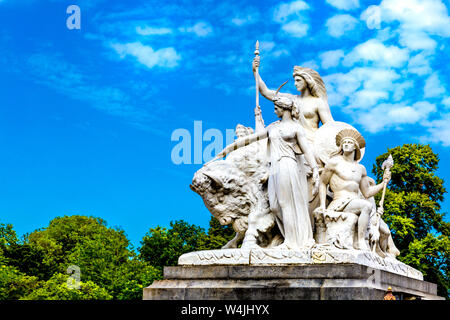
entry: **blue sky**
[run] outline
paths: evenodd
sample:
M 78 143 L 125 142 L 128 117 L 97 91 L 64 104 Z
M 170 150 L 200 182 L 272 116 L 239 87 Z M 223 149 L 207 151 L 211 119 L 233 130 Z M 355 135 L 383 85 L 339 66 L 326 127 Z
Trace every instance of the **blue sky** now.
M 429 143 L 440 156 L 439 174 L 449 191 L 450 141 L 449 49 L 450 23 L 447 0 L 388 0 L 258 1 L 208 1 L 0 0 L 0 143 L 3 152 L 0 161 L 0 222 L 13 224 L 19 235 L 43 227 L 55 216 L 79 214 L 103 217 L 110 225 L 122 227 L 136 246 L 151 226 L 168 226 L 170 221 L 181 219 L 207 228 L 210 216 L 200 197 L 188 188 L 192 177 L 202 164 L 174 164 L 170 153 L 177 143 L 170 139 L 176 129 L 186 129 L 194 136 L 194 121 L 202 121 L 202 130 L 217 129 L 224 133 L 239 123 L 253 127 L 254 83 L 251 67 L 255 41 L 260 40 L 261 62 L 260 72 L 268 87 L 275 88 L 292 77 L 293 65 L 309 66 L 319 71 L 327 86 L 329 102 L 334 119 L 352 124 L 364 135 L 368 146 L 362 163 L 371 171 L 375 158 L 389 148 L 408 143 Z M 72 4 L 79 5 L 81 12 L 81 30 L 68 30 L 66 8 Z M 276 121 L 271 103 L 260 98 L 265 123 Z M 283 88 L 288 92 L 296 93 L 292 81 Z M 443 204 L 443 211 L 448 213 L 450 205 L 447 199 Z M 203 142 L 203 149 L 210 143 Z

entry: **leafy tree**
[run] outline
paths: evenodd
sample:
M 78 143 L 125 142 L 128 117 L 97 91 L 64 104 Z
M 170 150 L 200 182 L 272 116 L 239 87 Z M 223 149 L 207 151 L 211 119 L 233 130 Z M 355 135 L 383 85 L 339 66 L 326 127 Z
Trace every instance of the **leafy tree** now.
M 41 287 L 35 290 L 21 299 L 27 300 L 109 300 L 113 297 L 108 293 L 106 289 L 100 287 L 92 281 L 80 282 L 79 284 L 79 288 L 71 288 L 67 285 L 68 275 L 61 274 L 57 273 L 50 279 L 42 284 Z
M 439 212 L 441 208 L 440 203 L 444 198 L 446 191 L 443 185 L 443 180 L 436 176 L 435 172 L 438 168 L 439 159 L 438 155 L 434 153 L 429 145 L 408 144 L 387 150 L 388 152 L 376 158 L 376 163 L 372 169 L 379 183 L 382 179 L 383 173 L 381 168 L 383 162 L 391 154 L 394 160 L 394 165 L 391 170 L 392 176 L 385 198 L 383 219 L 387 222 L 391 229 L 394 241 L 401 253 L 398 259 L 420 270 L 424 275 L 424 279 L 438 284 L 438 294 L 447 297 L 450 286 L 448 270 L 448 265 L 450 249 L 449 232 L 449 223 L 444 220 L 445 214 Z M 377 195 L 377 202 L 381 196 Z
M 143 238 L 141 242 L 140 254 L 139 257 L 145 261 L 147 261 L 153 266 L 157 267 L 162 271 L 163 266 L 173 266 L 177 264 L 178 258 L 181 255 L 185 253 L 198 250 L 197 248 L 203 247 L 207 240 L 207 236 L 203 228 L 193 225 L 191 225 L 181 219 L 180 221 L 170 222 L 170 229 L 163 228 L 159 226 L 155 228 L 151 228 Z
M 135 259 L 134 259 L 119 267 L 115 273 L 115 279 L 111 287 L 110 291 L 116 299 L 123 300 L 141 300 L 142 298 L 144 288 L 152 284 L 153 280 L 162 279 L 162 275 L 159 269 L 151 265 L 147 262 Z
M 107 269 L 109 265 L 120 264 L 127 260 L 132 254 L 128 247 L 129 243 L 123 231 L 116 229 L 108 228 L 105 221 L 99 218 L 74 215 L 70 216 L 58 217 L 52 220 L 47 228 L 35 231 L 28 235 L 27 242 L 35 249 L 42 252 L 44 257 L 42 262 L 48 270 L 48 274 L 52 275 L 56 273 L 65 273 L 68 266 L 73 264 L 77 265 L 83 270 L 83 274 L 91 280 L 98 281 L 102 273 Z
M 19 299 L 24 296 L 29 294 L 38 287 L 40 283 L 38 277 L 28 276 L 21 272 L 15 267 L 0 263 L 0 300 L 15 300 Z
M 65 274 L 68 266 L 75 265 L 80 268 L 82 281 L 90 281 L 103 288 L 115 299 L 121 299 L 142 298 L 142 288 L 149 285 L 158 275 L 156 270 L 147 264 L 139 262 L 123 230 L 115 228 L 108 228 L 105 221 L 99 218 L 80 216 L 66 216 L 53 219 L 46 229 L 35 231 L 28 236 L 28 240 L 31 246 L 45 253 L 43 262 L 52 274 L 58 273 Z M 144 274 L 139 275 L 140 271 Z
M 220 224 L 218 220 L 213 216 L 211 216 L 208 232 L 206 240 L 203 245 L 196 250 L 205 250 L 220 249 L 226 244 L 235 236 L 235 232 L 231 225 L 232 224 L 224 226 Z
M 106 298 L 93 285 L 105 290 L 112 299 L 142 299 L 142 288 L 151 284 L 153 280 L 161 276 L 159 270 L 145 262 L 138 259 L 123 231 L 119 229 L 107 227 L 106 222 L 99 218 L 74 215 L 70 216 L 58 217 L 52 220 L 47 228 L 40 229 L 24 236 L 23 241 L 19 241 L 11 225 L 0 225 L 0 263 L 5 266 L 0 274 L 0 282 L 5 289 L 0 293 L 0 299 L 17 299 L 23 297 L 30 299 L 77 299 L 83 299 L 89 296 L 88 292 L 71 292 L 62 288 L 65 284 L 62 277 L 68 277 L 67 268 L 73 264 L 80 268 L 82 281 L 89 292 L 94 291 L 94 296 L 100 299 Z M 28 289 L 38 289 L 38 293 L 31 294 Z M 20 291 L 20 282 L 26 289 Z M 45 290 L 51 290 L 46 295 Z

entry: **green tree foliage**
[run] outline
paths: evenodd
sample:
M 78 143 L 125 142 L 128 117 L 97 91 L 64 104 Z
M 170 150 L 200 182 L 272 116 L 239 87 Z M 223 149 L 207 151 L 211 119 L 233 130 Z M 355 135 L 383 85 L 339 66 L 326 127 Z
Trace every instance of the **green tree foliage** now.
M 33 291 L 39 287 L 40 283 L 38 277 L 28 276 L 21 272 L 16 268 L 12 266 L 2 263 L 0 263 L 0 300 L 16 300 L 31 293 Z
M 206 240 L 203 245 L 196 250 L 206 250 L 219 249 L 229 242 L 235 235 L 235 231 L 233 229 L 231 224 L 225 226 L 221 225 L 217 219 L 212 215 L 209 224 L 208 234 L 207 235 Z
M 170 229 L 163 228 L 159 226 L 155 228 L 151 228 L 143 238 L 140 249 L 140 258 L 148 262 L 161 270 L 165 266 L 173 266 L 177 264 L 178 258 L 181 255 L 185 253 L 198 250 L 201 247 L 205 247 L 205 243 L 207 242 L 207 236 L 203 228 L 189 224 L 181 219 L 180 221 L 170 222 Z
M 14 299 L 19 296 L 34 299 L 54 298 L 69 299 L 83 299 L 90 295 L 96 299 L 107 298 L 95 286 L 105 290 L 112 299 L 142 299 L 142 287 L 150 285 L 154 279 L 161 277 L 159 270 L 149 264 L 138 259 L 129 242 L 123 230 L 107 227 L 106 222 L 98 218 L 74 215 L 54 218 L 47 228 L 37 230 L 25 236 L 23 241 L 18 240 L 11 225 L 0 225 L 0 261 L 12 268 L 5 277 L 11 281 L 6 284 L 12 288 L 21 276 L 29 276 L 26 281 L 38 280 L 39 294 L 29 294 L 25 292 L 10 290 L 0 297 Z M 68 277 L 67 268 L 72 265 L 79 266 L 81 273 L 81 279 L 87 291 L 83 293 L 77 292 L 61 291 L 64 284 L 61 277 Z M 44 291 L 56 289 L 46 296 Z
M 29 294 L 23 297 L 24 300 L 108 300 L 113 298 L 106 289 L 100 287 L 92 281 L 80 282 L 78 289 L 72 289 L 67 285 L 68 275 L 61 274 L 57 273 L 47 281 L 43 282 L 41 286 L 38 289 L 34 290 Z
M 231 225 L 223 226 L 218 222 L 216 218 L 211 217 L 207 234 L 203 228 L 189 224 L 183 220 L 171 222 L 169 229 L 163 228 L 159 226 L 155 228 L 150 229 L 141 242 L 140 254 L 140 258 L 148 262 L 161 270 L 161 275 L 164 266 L 172 266 L 177 265 L 178 258 L 183 254 L 194 251 L 204 250 L 219 249 L 234 237 L 235 233 Z
M 378 183 L 382 180 L 383 172 L 381 168 L 383 162 L 391 154 L 394 160 L 394 166 L 391 170 L 392 176 L 385 198 L 383 219 L 387 222 L 391 229 L 394 241 L 401 253 L 398 259 L 411 266 L 423 272 L 425 280 L 438 284 L 438 294 L 447 297 L 450 287 L 448 265 L 450 249 L 449 234 L 449 223 L 444 220 L 444 214 L 440 212 L 441 207 L 439 202 L 443 201 L 446 190 L 443 185 L 443 180 L 436 176 L 435 172 L 438 168 L 439 158 L 428 145 L 412 144 L 407 144 L 392 149 L 376 158 L 376 163 L 373 168 L 373 172 L 376 176 Z M 377 195 L 377 202 L 381 196 Z

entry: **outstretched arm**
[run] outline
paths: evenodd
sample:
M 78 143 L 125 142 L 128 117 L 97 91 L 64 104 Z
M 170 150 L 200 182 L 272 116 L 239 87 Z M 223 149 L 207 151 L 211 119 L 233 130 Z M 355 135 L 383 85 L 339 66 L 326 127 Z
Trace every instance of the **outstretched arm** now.
M 256 141 L 258 141 L 268 137 L 268 131 L 266 127 L 263 131 L 254 133 L 241 138 L 240 138 L 231 144 L 229 145 L 224 149 L 212 160 L 210 162 L 217 160 L 224 157 L 231 152 L 240 148 L 248 145 Z
M 370 186 L 369 180 L 365 167 L 361 165 L 363 171 L 362 178 L 360 182 L 360 188 L 361 192 L 365 198 L 370 198 L 372 197 L 382 190 L 385 183 L 387 184 L 390 180 L 390 176 L 388 176 L 384 177 L 383 182 L 379 184 L 374 186 Z
M 274 93 L 275 95 L 276 90 L 272 90 L 268 88 L 264 81 L 262 79 L 258 71 L 258 73 L 257 74 L 256 70 L 259 66 L 260 61 L 260 57 L 258 56 L 254 58 L 252 65 L 253 71 L 255 78 L 258 82 L 258 85 L 260 93 L 267 99 L 271 101 L 273 101 Z M 291 94 L 281 93 L 280 91 L 279 95 L 282 96 L 291 97 L 292 95 Z

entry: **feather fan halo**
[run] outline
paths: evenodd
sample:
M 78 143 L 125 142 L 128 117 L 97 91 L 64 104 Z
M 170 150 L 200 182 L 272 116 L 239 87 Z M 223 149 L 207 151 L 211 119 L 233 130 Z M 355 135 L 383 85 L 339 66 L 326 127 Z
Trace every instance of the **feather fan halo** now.
M 342 129 L 336 136 L 336 146 L 340 146 L 343 139 L 348 138 L 352 139 L 353 140 L 357 143 L 359 149 L 361 149 L 365 147 L 365 141 L 361 134 L 357 131 L 353 129 Z

